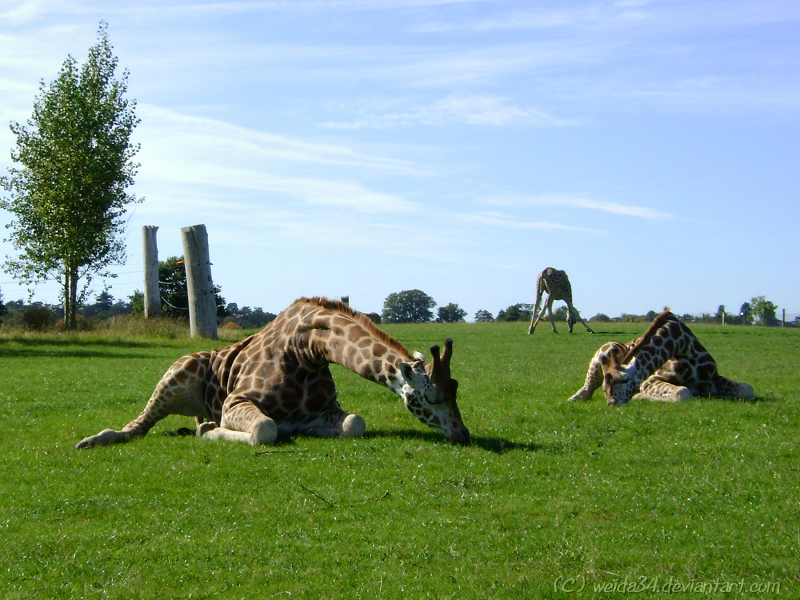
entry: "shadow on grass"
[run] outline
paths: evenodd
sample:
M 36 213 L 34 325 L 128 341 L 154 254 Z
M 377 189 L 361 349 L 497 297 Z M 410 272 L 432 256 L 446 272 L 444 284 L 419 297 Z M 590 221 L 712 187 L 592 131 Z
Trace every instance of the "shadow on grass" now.
M 540 451 L 558 453 L 563 451 L 562 445 L 546 445 L 531 443 L 522 443 L 510 441 L 503 438 L 478 436 L 473 436 L 469 445 L 497 454 L 503 454 L 511 451 L 534 452 Z M 366 432 L 364 439 L 384 439 L 417 440 L 432 443 L 447 443 L 443 436 L 434 432 L 419 431 L 418 430 L 374 430 Z M 292 451 L 297 436 L 279 436 L 275 444 L 255 454 L 272 454 L 270 453 Z M 163 431 L 161 435 L 169 437 L 182 437 L 195 436 L 197 430 L 184 427 L 174 431 Z M 295 450 L 300 453 L 307 450 Z
M 536 452 L 541 451 L 553 451 L 553 449 L 539 444 L 514 442 L 503 438 L 479 436 L 471 436 L 470 446 L 474 446 L 498 454 L 503 454 L 510 451 Z M 447 443 L 443 435 L 433 432 L 413 430 L 393 430 L 389 431 L 379 430 L 366 431 L 365 439 L 376 438 L 395 438 L 405 440 L 418 440 L 433 443 Z
M 19 336 L 0 338 L 0 357 L 14 358 L 59 357 L 86 358 L 128 358 L 139 359 L 153 357 L 143 353 L 126 353 L 114 352 L 113 349 L 138 349 L 173 348 L 177 343 L 173 340 L 164 340 L 142 341 L 119 339 L 85 339 L 69 337 L 60 338 L 54 337 L 43 338 Z

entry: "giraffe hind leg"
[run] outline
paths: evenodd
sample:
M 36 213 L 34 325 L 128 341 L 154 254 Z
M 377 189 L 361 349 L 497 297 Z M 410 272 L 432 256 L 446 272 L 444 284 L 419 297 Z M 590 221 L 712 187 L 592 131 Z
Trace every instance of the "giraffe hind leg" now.
M 584 386 L 569 398 L 568 401 L 588 400 L 598 388 L 602 387 L 603 375 L 603 370 L 602 366 L 604 358 L 607 362 L 610 349 L 612 348 L 611 344 L 605 344 L 599 349 L 591 359 Z
M 755 398 L 754 390 L 750 384 L 736 382 L 725 377 L 718 375 L 713 384 L 712 395 L 717 396 L 734 398 L 744 400 L 751 400 Z
M 206 416 L 204 402 L 205 378 L 208 369 L 209 353 L 202 352 L 183 357 L 173 364 L 159 382 L 147 404 L 137 419 L 129 423 L 120 431 L 106 429 L 97 434 L 83 439 L 76 446 L 77 450 L 126 442 L 136 437 L 144 436 L 156 423 L 169 415 L 174 414 L 204 418 Z

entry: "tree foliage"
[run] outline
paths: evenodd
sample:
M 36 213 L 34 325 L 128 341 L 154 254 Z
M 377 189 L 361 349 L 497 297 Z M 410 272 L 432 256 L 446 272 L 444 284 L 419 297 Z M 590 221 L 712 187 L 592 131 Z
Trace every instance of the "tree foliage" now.
M 529 321 L 532 317 L 532 304 L 519 303 L 511 306 L 504 310 L 500 310 L 496 318 L 496 321 Z
M 241 327 L 247 329 L 251 329 L 264 327 L 268 323 L 275 319 L 277 315 L 265 311 L 259 307 L 252 308 L 248 306 L 240 307 L 235 303 L 230 303 L 224 308 L 227 315 L 224 321 L 227 323 L 232 322 Z
M 436 322 L 445 323 L 449 323 L 464 322 L 467 312 L 454 303 L 451 303 L 443 307 L 439 307 L 437 311 L 437 317 Z
M 131 161 L 140 148 L 130 143 L 131 133 L 139 121 L 134 114 L 135 102 L 124 99 L 127 88 L 127 70 L 118 81 L 114 77 L 118 60 L 113 56 L 105 25 L 101 23 L 98 43 L 89 50 L 87 62 L 79 68 L 74 58 L 68 55 L 55 81 L 48 86 L 42 80 L 32 115 L 25 125 L 11 123 L 11 130 L 16 137 L 16 147 L 10 155 L 19 166 L 9 168 L 9 175 L 0 178 L 0 184 L 10 196 L 0 200 L 0 207 L 13 213 L 9 240 L 20 255 L 5 262 L 6 270 L 27 285 L 53 278 L 60 282 L 67 327 L 75 327 L 78 304 L 94 275 L 109 276 L 103 269 L 124 260 L 125 252 L 120 235 L 124 229 L 126 208 L 129 203 L 141 201 L 124 191 L 132 184 L 138 165 Z M 79 295 L 79 280 L 85 281 Z
M 494 320 L 492 313 L 485 309 L 481 309 L 476 312 L 474 318 L 475 322 L 493 322 Z
M 189 316 L 189 309 L 188 286 L 183 256 L 177 257 L 173 256 L 164 261 L 159 261 L 159 286 L 162 303 L 161 314 L 172 318 L 187 320 Z M 225 299 L 220 294 L 221 288 L 215 284 L 214 288 L 218 320 L 228 316 Z
M 770 301 L 766 300 L 765 296 L 759 296 L 751 299 L 750 303 L 753 316 L 758 318 L 759 325 L 775 325 L 778 321 L 776 315 L 777 309 L 778 307 Z
M 436 302 L 429 296 L 420 290 L 414 289 L 391 294 L 385 299 L 382 315 L 383 320 L 390 323 L 420 323 L 432 321 L 433 317 L 432 309 L 436 306 Z
M 752 322 L 752 308 L 749 302 L 744 302 L 741 306 L 739 312 L 742 320 L 742 324 L 746 325 Z

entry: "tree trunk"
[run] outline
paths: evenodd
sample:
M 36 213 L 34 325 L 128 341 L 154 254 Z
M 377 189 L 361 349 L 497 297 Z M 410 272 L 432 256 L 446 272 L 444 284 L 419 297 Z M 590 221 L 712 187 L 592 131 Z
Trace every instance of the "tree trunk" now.
M 69 326 L 69 330 L 75 330 L 77 327 L 77 292 L 78 284 L 77 269 L 74 269 L 70 279 L 71 286 L 70 291 L 71 312 Z
M 77 302 L 76 304 L 78 282 L 77 269 L 66 266 L 64 276 L 64 319 L 65 327 L 70 330 L 75 330 L 77 327 Z

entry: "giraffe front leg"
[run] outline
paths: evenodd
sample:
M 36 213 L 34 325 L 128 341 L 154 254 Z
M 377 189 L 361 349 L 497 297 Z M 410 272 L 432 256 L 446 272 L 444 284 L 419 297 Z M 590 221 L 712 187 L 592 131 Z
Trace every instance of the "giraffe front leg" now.
M 578 310 L 573 307 L 568 307 L 568 323 L 571 318 L 572 325 L 577 322 L 580 322 L 587 330 L 591 334 L 596 334 L 587 323 L 581 316 Z M 570 326 L 570 332 L 572 332 L 572 326 Z
M 251 445 L 267 445 L 274 444 L 277 438 L 278 428 L 274 420 L 264 414 L 254 403 L 246 399 L 232 399 L 228 397 L 223 406 L 222 417 L 220 425 L 212 422 L 200 424 L 196 434 L 204 439 L 236 441 L 245 442 Z
M 336 410 L 323 415 L 314 423 L 302 432 L 308 435 L 319 437 L 348 438 L 360 438 L 364 436 L 366 429 L 366 423 L 362 417 L 356 414 L 348 413 L 342 410 Z
M 537 296 L 536 304 L 534 306 L 532 312 L 531 322 L 529 326 L 528 335 L 532 334 L 537 326 L 542 314 L 540 311 L 541 300 L 542 296 L 540 292 Z
M 692 393 L 687 387 L 673 384 L 654 375 L 647 379 L 640 387 L 640 392 L 634 395 L 633 399 L 663 402 L 677 402 L 689 400 L 693 397 Z

